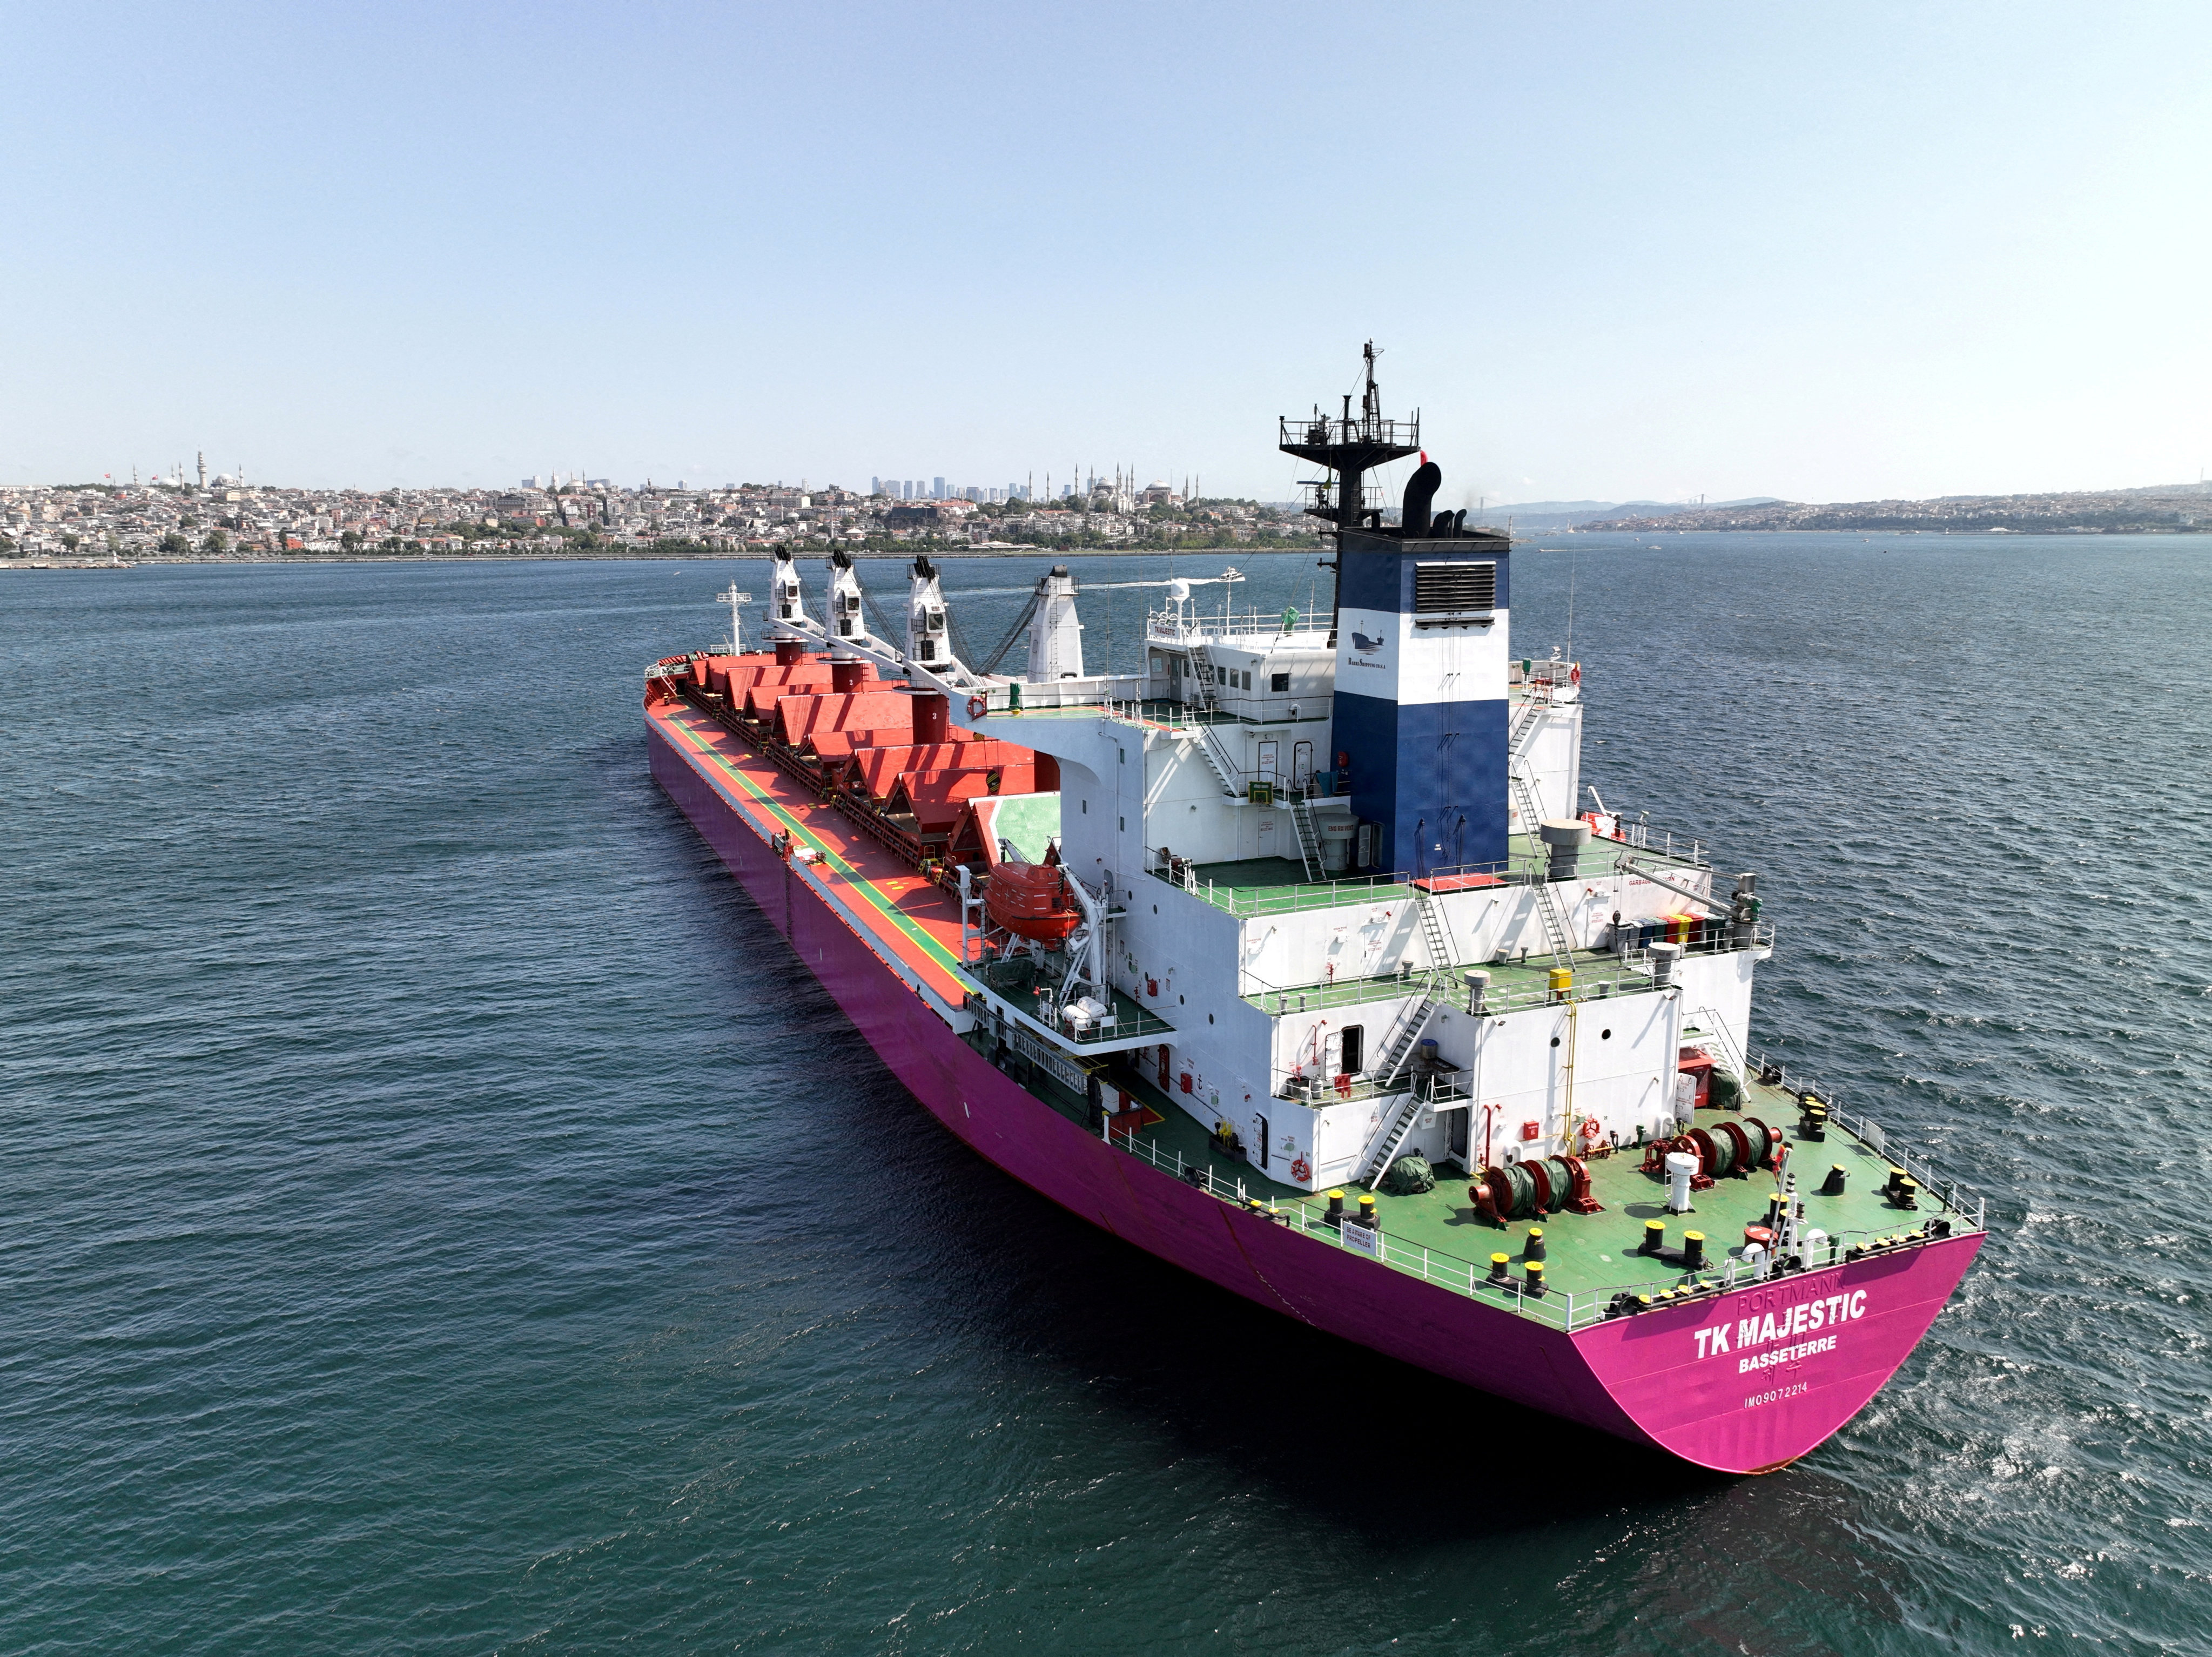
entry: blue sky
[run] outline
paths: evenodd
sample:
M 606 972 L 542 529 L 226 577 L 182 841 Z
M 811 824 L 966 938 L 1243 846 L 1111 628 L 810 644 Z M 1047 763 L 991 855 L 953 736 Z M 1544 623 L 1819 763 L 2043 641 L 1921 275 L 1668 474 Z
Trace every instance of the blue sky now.
M 0 118 L 0 480 L 71 481 L 191 459 L 297 484 L 500 483 L 557 467 L 635 482 L 942 476 L 981 484 L 1126 463 L 1147 477 L 1199 474 L 1207 492 L 1286 497 L 1297 468 L 1273 451 L 1273 418 L 1348 389 L 1364 338 L 1382 343 L 1386 402 L 1421 407 L 1449 499 L 1848 498 L 2175 482 L 2212 463 L 2211 6 L 1762 5 L 510 6 L 175 7 L 9 6 Z

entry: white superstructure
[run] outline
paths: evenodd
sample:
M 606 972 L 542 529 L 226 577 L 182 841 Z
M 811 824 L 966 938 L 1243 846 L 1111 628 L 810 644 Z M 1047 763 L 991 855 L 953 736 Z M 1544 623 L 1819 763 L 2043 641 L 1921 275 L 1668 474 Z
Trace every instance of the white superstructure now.
M 1340 539 L 1370 587 L 1403 566 L 1404 608 L 1345 607 L 1333 642 L 1326 617 L 1205 608 L 1178 582 L 1149 619 L 1142 671 L 1103 677 L 1084 672 L 1076 580 L 1062 567 L 1039 582 L 1023 678 L 979 675 L 952 658 L 935 572 L 917 561 L 904 652 L 866 634 L 830 634 L 778 589 L 777 617 L 788 635 L 854 650 L 947 697 L 956 723 L 1058 760 L 1061 862 L 1085 888 L 1081 949 L 1032 951 L 1046 998 L 1001 993 L 984 970 L 978 1009 L 1081 1069 L 1120 1053 L 1209 1129 L 1224 1126 L 1274 1180 L 1313 1189 L 1373 1180 L 1408 1153 L 1468 1169 L 1671 1132 L 1685 1047 L 1741 1078 L 1754 964 L 1769 951 L 1747 877 L 1723 893 L 1698 849 L 1595 808 L 1577 814 L 1583 689 L 1578 665 L 1511 656 L 1501 537 L 1344 535 Z M 1426 764 L 1374 754 L 1376 708 L 1436 744 Z M 1492 707 L 1504 784 L 1478 801 Z M 853 571 L 833 572 L 831 616 L 860 614 Z M 1365 735 L 1348 731 L 1340 683 L 1358 672 Z M 1393 794 L 1362 793 L 1362 770 L 1395 760 Z M 1389 672 L 1350 666 L 1403 641 Z M 1420 610 L 1437 592 L 1458 610 Z M 1390 855 L 1410 842 L 1413 867 Z

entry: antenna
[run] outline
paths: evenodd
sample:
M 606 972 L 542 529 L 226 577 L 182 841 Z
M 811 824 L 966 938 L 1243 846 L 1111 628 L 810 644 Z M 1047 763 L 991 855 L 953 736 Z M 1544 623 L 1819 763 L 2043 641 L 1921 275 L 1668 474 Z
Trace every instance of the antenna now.
M 737 590 L 733 580 L 729 588 L 722 593 L 716 595 L 719 601 L 728 603 L 731 608 L 732 627 L 731 642 L 732 655 L 744 654 L 741 634 L 740 605 L 752 603 L 753 594 Z
M 1578 561 L 1578 547 L 1570 548 L 1570 588 L 1567 632 L 1567 645 L 1566 654 L 1571 664 L 1574 659 L 1573 638 L 1577 568 Z

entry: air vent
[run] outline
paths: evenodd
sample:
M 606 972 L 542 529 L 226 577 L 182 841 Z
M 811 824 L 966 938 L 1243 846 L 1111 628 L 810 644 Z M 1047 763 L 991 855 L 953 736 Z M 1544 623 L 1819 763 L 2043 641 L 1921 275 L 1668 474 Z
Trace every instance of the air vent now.
M 1495 609 L 1496 564 L 1490 561 L 1476 562 L 1423 562 L 1415 564 L 1414 613 L 1419 617 L 1487 614 Z

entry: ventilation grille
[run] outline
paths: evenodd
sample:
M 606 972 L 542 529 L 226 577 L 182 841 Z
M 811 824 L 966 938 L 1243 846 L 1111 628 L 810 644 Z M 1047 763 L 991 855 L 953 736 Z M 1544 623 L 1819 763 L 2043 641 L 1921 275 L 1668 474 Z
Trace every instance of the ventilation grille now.
M 1413 612 L 1419 616 L 1489 612 L 1495 609 L 1496 566 L 1494 562 L 1416 563 Z

